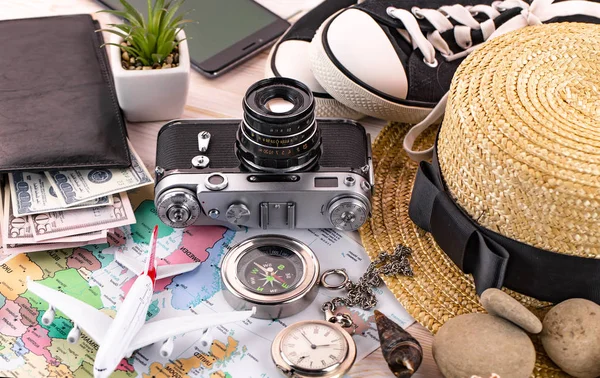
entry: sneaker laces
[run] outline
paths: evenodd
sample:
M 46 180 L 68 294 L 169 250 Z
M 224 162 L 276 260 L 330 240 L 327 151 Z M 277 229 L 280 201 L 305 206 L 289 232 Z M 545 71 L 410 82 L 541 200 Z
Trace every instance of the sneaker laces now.
M 408 37 L 414 49 L 419 49 L 423 56 L 424 63 L 431 67 L 436 67 L 438 63 L 436 56 L 436 50 L 449 62 L 466 56 L 482 44 L 473 45 L 471 37 L 471 29 L 481 30 L 484 41 L 512 31 L 532 25 L 538 25 L 553 18 L 580 15 L 584 15 L 600 18 L 600 3 L 582 0 L 571 0 L 554 3 L 554 0 L 534 0 L 531 5 L 521 0 L 494 1 L 491 5 L 464 6 L 457 4 L 449 6 L 444 6 L 438 9 L 422 9 L 414 6 L 410 12 L 406 10 L 388 6 L 387 11 L 389 16 L 402 22 L 404 27 L 401 34 Z M 433 151 L 433 147 L 422 151 L 414 151 L 412 148 L 418 136 L 443 116 L 447 98 L 447 93 L 427 117 L 422 121 L 411 128 L 405 137 L 403 146 L 411 159 L 417 161 L 427 160 L 431 158 Z M 494 19 L 507 10 L 521 7 L 521 13 L 496 28 Z M 454 35 L 457 45 L 465 50 L 459 52 L 453 52 L 440 34 L 454 28 Z M 418 23 L 418 19 L 425 19 L 434 27 L 434 31 L 425 36 Z M 480 23 L 475 17 L 479 13 L 485 14 L 490 18 Z M 459 24 L 453 24 L 448 18 L 452 19 Z

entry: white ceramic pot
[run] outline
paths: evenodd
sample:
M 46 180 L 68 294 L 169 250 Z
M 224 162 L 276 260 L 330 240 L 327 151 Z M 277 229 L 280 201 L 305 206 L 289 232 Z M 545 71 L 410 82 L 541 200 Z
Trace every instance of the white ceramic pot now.
M 190 59 L 187 41 L 183 40 L 179 45 L 179 66 L 174 68 L 149 70 L 125 70 L 121 64 L 121 51 L 119 47 L 109 44 L 110 61 L 119 103 L 128 121 L 137 122 L 168 120 L 179 118 L 183 112 L 189 90 Z M 120 45 L 123 40 L 114 34 L 112 41 Z M 181 30 L 177 38 L 180 40 L 185 38 L 185 33 Z

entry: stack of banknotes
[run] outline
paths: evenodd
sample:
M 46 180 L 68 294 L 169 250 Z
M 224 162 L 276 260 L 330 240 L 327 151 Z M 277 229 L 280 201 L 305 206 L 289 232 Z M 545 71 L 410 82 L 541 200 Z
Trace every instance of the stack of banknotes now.
M 0 237 L 2 248 L 0 260 L 21 253 L 69 248 L 91 244 L 107 243 L 107 233 L 114 228 L 135 223 L 135 216 L 126 191 L 143 186 L 153 184 L 153 179 L 140 158 L 129 143 L 132 163 L 130 167 L 121 169 L 83 169 L 9 173 L 6 182 L 0 189 L 1 198 L 0 205 Z

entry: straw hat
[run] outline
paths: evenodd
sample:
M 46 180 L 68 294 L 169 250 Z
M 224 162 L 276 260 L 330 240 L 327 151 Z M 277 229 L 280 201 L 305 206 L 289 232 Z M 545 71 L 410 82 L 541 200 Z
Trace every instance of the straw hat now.
M 446 189 L 453 201 L 481 226 L 506 237 L 544 250 L 590 258 L 600 258 L 600 75 L 600 25 L 562 23 L 529 27 L 495 38 L 473 53 L 462 63 L 455 75 L 437 145 L 437 157 Z M 360 230 L 363 243 L 372 259 L 382 250 L 391 251 L 399 244 L 411 247 L 414 277 L 383 277 L 386 284 L 411 315 L 420 323 L 434 333 L 449 319 L 460 314 L 485 311 L 480 305 L 472 276 L 464 274 L 436 243 L 433 236 L 411 222 L 408 209 L 418 164 L 409 159 L 402 146 L 408 125 L 390 124 L 379 135 L 373 146 L 376 186 L 371 221 Z M 538 355 L 534 377 L 567 377 L 545 354 L 538 340 L 534 337 Z M 505 289 L 503 289 L 542 318 L 552 304 Z M 429 129 L 418 138 L 414 147 L 424 149 L 434 144 L 437 130 Z

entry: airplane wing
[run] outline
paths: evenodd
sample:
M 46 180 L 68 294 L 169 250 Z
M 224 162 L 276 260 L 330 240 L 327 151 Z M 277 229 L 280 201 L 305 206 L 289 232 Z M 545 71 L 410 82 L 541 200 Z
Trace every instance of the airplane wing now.
M 157 268 L 157 280 L 173 276 L 191 271 L 198 267 L 202 263 L 187 263 L 185 264 L 171 264 L 159 266 Z
M 202 263 L 188 263 L 184 264 L 171 264 L 159 266 L 157 268 L 157 280 L 188 272 L 198 267 Z M 115 254 L 115 258 L 117 262 L 136 274 L 138 276 L 142 274 L 144 270 L 144 264 L 120 251 L 116 251 Z
M 227 323 L 244 320 L 253 315 L 254 311 L 232 311 L 234 312 L 207 314 L 202 314 L 170 318 L 147 323 L 141 328 L 133 339 L 129 349 L 133 351 L 154 343 L 164 341 L 171 337 L 193 331 L 207 328 Z
M 107 330 L 112 322 L 112 318 L 93 307 L 75 298 L 36 282 L 28 280 L 27 284 L 29 290 L 47 302 L 53 307 L 61 311 L 74 322 L 77 326 L 83 330 L 95 341 L 100 345 Z

